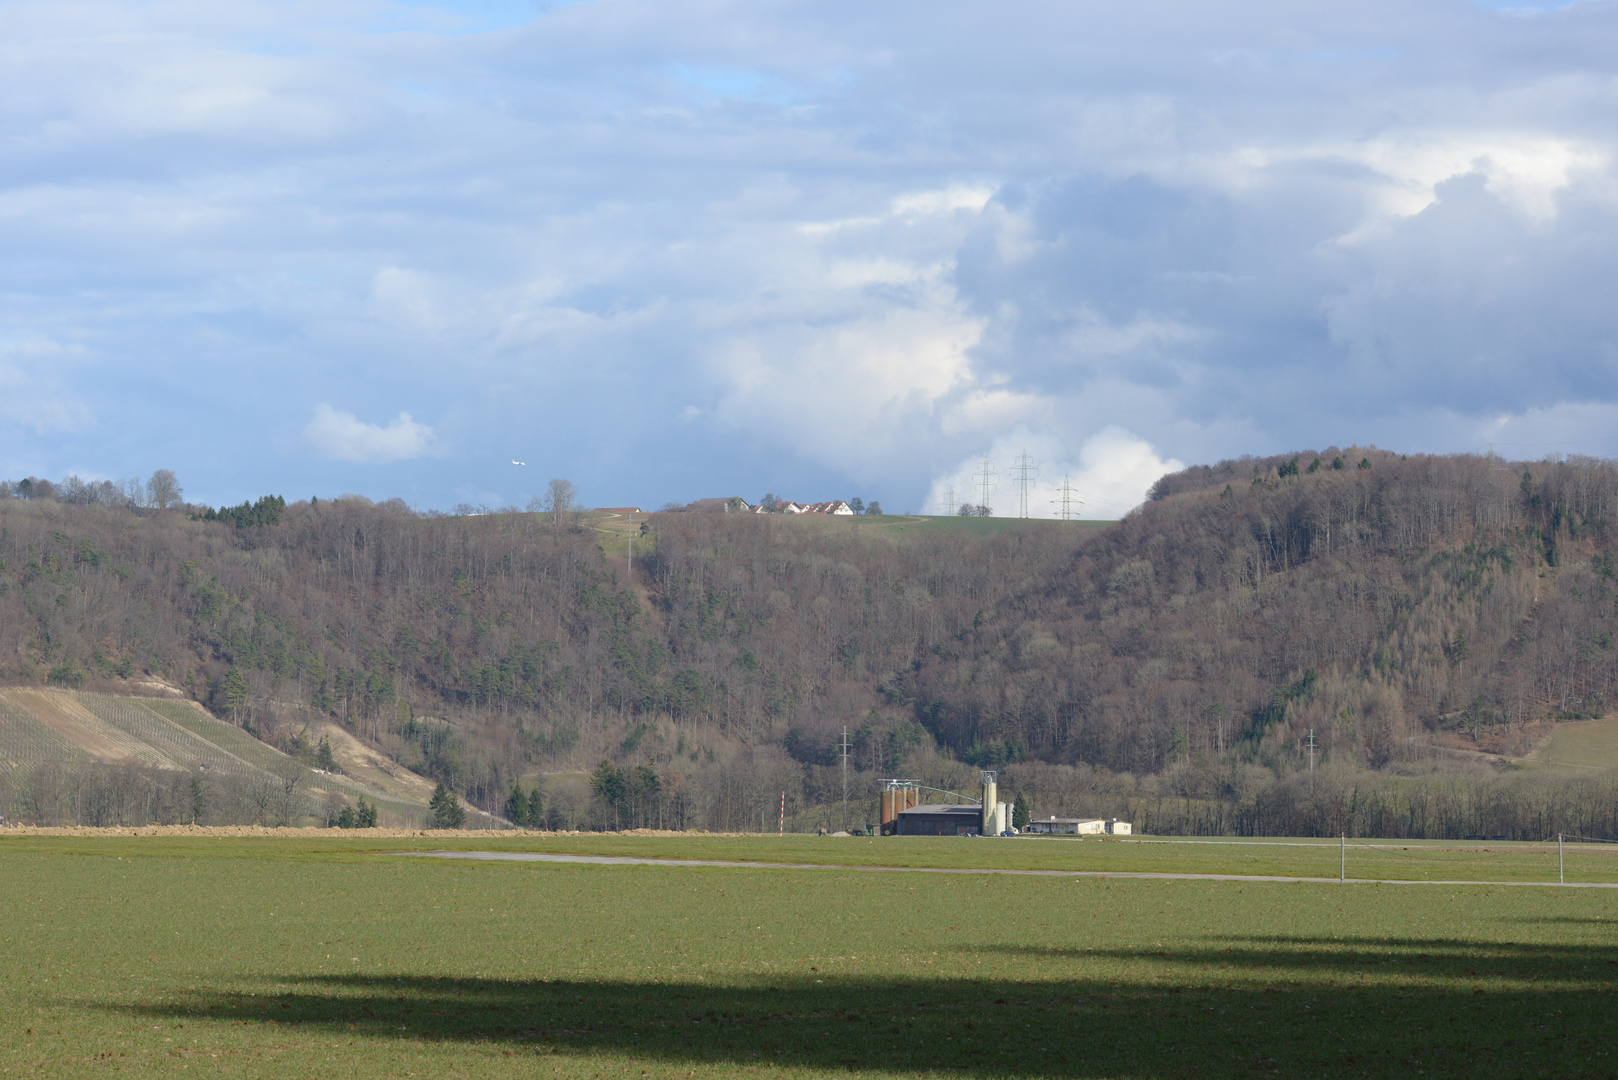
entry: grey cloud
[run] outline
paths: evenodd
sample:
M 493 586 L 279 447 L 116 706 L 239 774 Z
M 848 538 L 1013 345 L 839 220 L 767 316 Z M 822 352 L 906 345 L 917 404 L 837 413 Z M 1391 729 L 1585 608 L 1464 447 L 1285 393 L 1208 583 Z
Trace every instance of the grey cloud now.
M 409 459 L 408 481 L 438 506 L 512 480 L 494 467 L 516 455 L 614 501 L 650 503 L 723 491 L 876 492 L 891 506 L 920 505 L 931 479 L 1024 424 L 1050 428 L 1075 453 L 1110 423 L 1150 439 L 1159 458 L 1196 459 L 1317 441 L 1474 439 L 1498 413 L 1618 402 L 1601 286 L 1612 278 L 1612 97 L 1618 14 L 1601 4 L 1510 16 L 1467 3 L 1019 5 L 600 2 L 440 14 L 422 6 L 14 7 L 0 66 L 0 340 L 76 341 L 84 353 L 52 386 L 82 417 L 131 417 L 123 431 L 0 435 L 0 462 L 40 454 L 125 474 L 191 458 L 187 485 L 217 503 L 280 486 L 345 489 L 403 481 L 406 465 L 353 465 L 393 453 L 351 424 L 351 453 L 302 454 L 302 422 L 325 400 L 367 417 L 430 416 L 444 456 Z M 988 206 L 901 210 L 918 192 L 993 191 Z

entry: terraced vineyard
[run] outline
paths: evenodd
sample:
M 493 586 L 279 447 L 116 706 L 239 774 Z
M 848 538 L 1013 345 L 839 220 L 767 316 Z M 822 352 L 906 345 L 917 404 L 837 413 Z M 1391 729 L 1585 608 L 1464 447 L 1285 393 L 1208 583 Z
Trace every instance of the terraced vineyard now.
M 74 764 L 96 761 L 190 772 L 200 770 L 252 780 L 279 782 L 289 765 L 302 768 L 293 759 L 242 731 L 209 715 L 193 702 L 30 688 L 0 690 L 0 769 L 26 767 L 53 761 Z M 315 799 L 335 791 L 354 801 L 363 796 L 395 824 L 412 824 L 424 818 L 424 807 L 347 778 L 309 769 L 308 790 Z
M 77 746 L 37 720 L 25 709 L 14 704 L 0 691 L 0 758 L 9 766 L 54 760 L 75 761 L 88 757 Z

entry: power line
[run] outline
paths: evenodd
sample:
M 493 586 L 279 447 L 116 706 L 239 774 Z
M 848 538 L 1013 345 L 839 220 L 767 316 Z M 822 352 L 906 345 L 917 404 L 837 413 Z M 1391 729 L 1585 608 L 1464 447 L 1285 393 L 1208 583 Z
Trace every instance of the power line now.
M 1024 448 L 1012 470 L 1016 473 L 1019 493 L 1019 517 L 1024 519 L 1028 518 L 1028 491 L 1032 481 L 1031 474 L 1038 474 L 1038 468 L 1032 465 L 1028 454 Z

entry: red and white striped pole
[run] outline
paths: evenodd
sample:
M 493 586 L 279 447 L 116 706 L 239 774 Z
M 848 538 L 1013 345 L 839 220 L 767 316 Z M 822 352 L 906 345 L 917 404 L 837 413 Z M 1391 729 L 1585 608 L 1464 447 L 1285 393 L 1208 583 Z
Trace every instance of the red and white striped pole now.
M 778 832 L 778 837 L 784 836 L 784 816 L 785 794 L 784 790 L 781 795 L 780 822 Z

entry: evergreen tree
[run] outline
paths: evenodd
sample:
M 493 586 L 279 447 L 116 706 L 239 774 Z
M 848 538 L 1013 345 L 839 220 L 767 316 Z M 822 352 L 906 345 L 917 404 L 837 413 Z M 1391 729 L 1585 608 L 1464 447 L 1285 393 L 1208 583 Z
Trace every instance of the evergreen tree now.
M 345 805 L 335 818 L 334 824 L 341 829 L 351 829 L 358 827 L 358 817 L 354 809 Z
M 543 811 L 543 800 L 540 790 L 537 786 L 528 794 L 527 819 L 527 825 L 531 828 L 541 828 L 544 822 Z
M 232 710 L 233 722 L 239 723 L 239 711 L 249 698 L 250 692 L 246 677 L 239 668 L 233 666 L 225 678 L 223 686 L 225 703 Z
M 1014 800 L 1012 818 L 1013 828 L 1020 831 L 1029 824 L 1030 816 L 1030 809 L 1025 794 L 1019 793 Z
M 523 827 L 529 824 L 527 810 L 527 801 L 519 785 L 515 781 L 505 805 L 506 818 L 516 826 Z
M 377 824 L 377 812 L 375 806 L 367 803 L 362 795 L 358 801 L 358 808 L 355 815 L 356 827 L 363 828 L 374 828 Z
M 457 797 L 446 789 L 441 781 L 436 787 L 429 804 L 433 814 L 434 827 L 446 829 L 459 828 L 464 822 L 465 812 Z
M 318 745 L 316 753 L 316 763 L 319 768 L 329 773 L 339 772 L 335 762 L 329 740 L 323 736 Z

